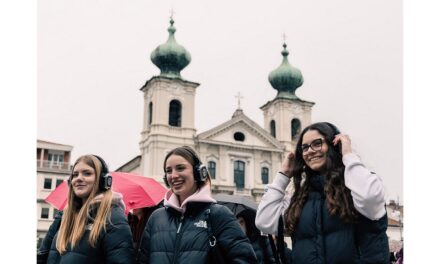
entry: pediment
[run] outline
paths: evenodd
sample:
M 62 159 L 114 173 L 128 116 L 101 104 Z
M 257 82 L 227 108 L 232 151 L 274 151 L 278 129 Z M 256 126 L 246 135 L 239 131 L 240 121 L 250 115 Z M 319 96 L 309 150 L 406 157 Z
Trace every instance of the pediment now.
M 232 119 L 198 135 L 197 134 L 198 141 L 232 144 L 239 145 L 243 147 L 249 146 L 250 147 L 256 147 L 283 150 L 283 145 L 274 138 L 265 130 L 259 125 L 253 121 L 241 111 L 237 115 L 237 110 Z M 243 141 L 234 139 L 234 134 L 241 133 L 245 136 Z

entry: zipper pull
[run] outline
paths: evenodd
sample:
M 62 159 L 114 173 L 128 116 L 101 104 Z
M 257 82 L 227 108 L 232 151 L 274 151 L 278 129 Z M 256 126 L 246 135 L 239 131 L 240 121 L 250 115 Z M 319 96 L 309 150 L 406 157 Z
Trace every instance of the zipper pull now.
M 182 225 L 184 217 L 184 216 L 183 214 L 180 218 L 180 221 L 177 232 L 178 234 L 180 231 L 180 229 Z

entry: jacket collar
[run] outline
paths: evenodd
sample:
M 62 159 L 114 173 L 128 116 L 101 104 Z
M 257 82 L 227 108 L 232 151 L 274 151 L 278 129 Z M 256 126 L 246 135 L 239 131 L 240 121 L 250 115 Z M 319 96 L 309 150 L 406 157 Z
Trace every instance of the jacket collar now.
M 180 205 L 179 202 L 178 197 L 170 190 L 165 194 L 164 203 L 164 207 L 168 208 L 172 208 L 177 211 L 183 214 L 184 214 L 187 209 L 189 204 L 197 202 L 206 203 L 213 203 L 217 201 L 211 197 L 211 192 L 209 183 L 207 183 L 198 190 L 193 194 L 186 199 Z

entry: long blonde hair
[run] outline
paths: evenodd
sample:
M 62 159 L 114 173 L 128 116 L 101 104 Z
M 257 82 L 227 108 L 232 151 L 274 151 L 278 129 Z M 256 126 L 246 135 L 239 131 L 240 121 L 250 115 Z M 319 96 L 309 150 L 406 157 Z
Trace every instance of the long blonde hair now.
M 82 237 L 90 220 L 93 225 L 91 229 L 88 241 L 92 247 L 96 247 L 99 236 L 102 230 L 105 230 L 106 220 L 110 218 L 111 213 L 112 193 L 111 189 L 105 190 L 106 191 L 99 190 L 99 180 L 103 167 L 101 162 L 95 155 L 83 155 L 76 160 L 72 169 L 72 171 L 79 162 L 83 162 L 94 169 L 95 173 L 95 181 L 92 191 L 86 201 L 83 203 L 81 199 L 74 194 L 72 186 L 69 187 L 68 202 L 67 206 L 64 210 L 63 217 L 61 223 L 56 242 L 56 249 L 62 254 L 66 251 L 69 243 L 71 248 L 75 247 Z M 96 196 L 102 194 L 102 199 L 98 202 L 95 200 Z M 95 218 L 90 212 L 92 211 L 96 212 Z

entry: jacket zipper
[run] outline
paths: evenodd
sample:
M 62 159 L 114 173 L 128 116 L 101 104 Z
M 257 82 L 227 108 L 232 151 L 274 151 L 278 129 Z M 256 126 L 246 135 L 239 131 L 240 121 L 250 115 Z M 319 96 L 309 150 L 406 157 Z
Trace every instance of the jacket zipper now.
M 180 230 L 184 219 L 184 215 L 182 214 L 181 218 L 180 216 L 179 225 L 176 234 L 177 234 L 176 239 L 175 248 L 174 252 L 173 259 L 172 263 L 176 263 L 177 259 L 176 257 L 180 246 L 181 236 L 182 238 L 182 233 L 180 233 Z

